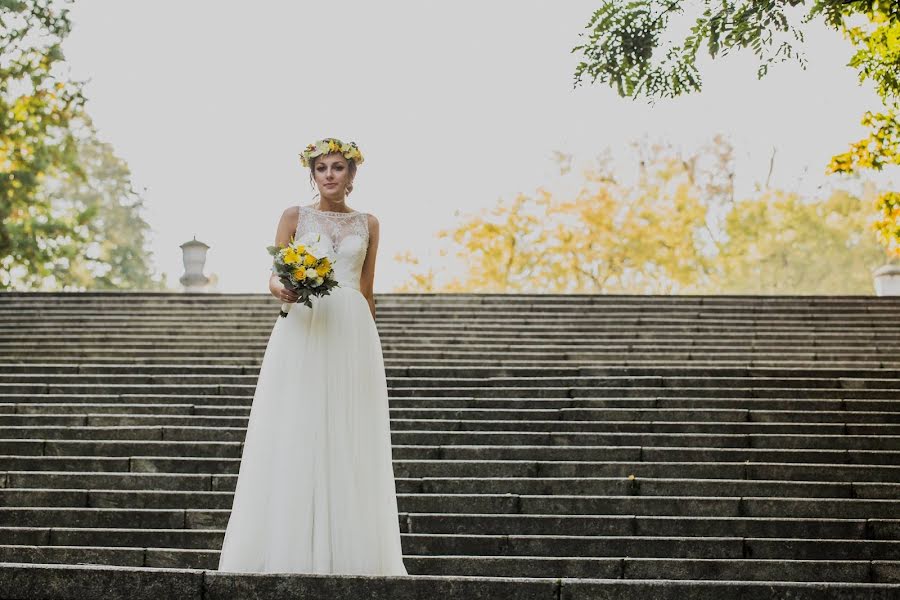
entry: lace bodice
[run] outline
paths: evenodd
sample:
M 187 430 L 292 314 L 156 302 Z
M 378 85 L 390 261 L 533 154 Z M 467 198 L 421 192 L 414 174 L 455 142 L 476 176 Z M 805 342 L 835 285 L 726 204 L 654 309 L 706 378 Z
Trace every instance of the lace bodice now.
M 345 213 L 318 210 L 314 205 L 299 205 L 299 216 L 294 238 L 310 232 L 318 233 L 329 240 L 334 254 L 334 265 L 335 277 L 341 287 L 350 287 L 359 290 L 362 266 L 366 255 L 369 238 L 367 213 L 356 211 Z

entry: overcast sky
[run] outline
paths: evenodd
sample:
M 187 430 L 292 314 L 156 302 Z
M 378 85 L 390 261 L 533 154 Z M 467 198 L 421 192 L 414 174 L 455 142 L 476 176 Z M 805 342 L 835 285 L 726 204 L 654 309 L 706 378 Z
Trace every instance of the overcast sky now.
M 773 183 L 789 189 L 811 189 L 822 183 L 828 158 L 865 133 L 858 121 L 865 110 L 880 106 L 869 86 L 858 86 L 855 71 L 845 66 L 851 50 L 838 34 L 819 25 L 807 29 L 805 72 L 794 62 L 774 66 L 761 82 L 752 56 L 730 56 L 706 65 L 703 93 L 654 105 L 620 98 L 606 86 L 572 86 L 577 56 L 570 51 L 600 0 L 394 1 L 280 2 L 81 0 L 72 7 L 73 30 L 63 47 L 75 79 L 87 79 L 88 109 L 102 135 L 131 166 L 137 190 L 143 190 L 157 269 L 167 273 L 174 289 L 182 272 L 180 244 L 194 236 L 211 246 L 206 272 L 219 275 L 218 292 L 265 292 L 270 259 L 264 247 L 272 243 L 280 213 L 292 204 L 312 202 L 314 193 L 296 155 L 312 140 L 329 136 L 356 141 L 365 157 L 347 204 L 380 218 L 381 234 L 374 291 L 389 292 L 407 277 L 406 267 L 393 256 L 407 249 L 428 261 L 436 246 L 433 233 L 454 223 L 454 211 L 471 212 L 540 187 L 563 186 L 552 151 L 574 153 L 576 172 L 607 148 L 625 162 L 628 143 L 645 136 L 689 149 L 709 142 L 716 133 L 726 134 L 736 146 L 738 191 L 765 178 L 772 148 L 778 148 Z

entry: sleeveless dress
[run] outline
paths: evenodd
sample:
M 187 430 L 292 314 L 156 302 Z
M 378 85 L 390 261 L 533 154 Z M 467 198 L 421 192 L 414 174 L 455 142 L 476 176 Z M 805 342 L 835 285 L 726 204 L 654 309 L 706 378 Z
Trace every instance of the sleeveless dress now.
M 360 275 L 368 244 L 367 213 L 322 211 L 311 205 L 301 205 L 295 238 L 312 230 L 331 242 L 334 253 L 333 267 L 338 284 L 328 296 L 311 298 L 312 308 L 296 303 L 285 318 L 277 316 L 263 358 L 251 409 L 236 488 L 219 562 L 219 571 L 240 572 L 408 575 L 403 563 L 392 459 L 387 386 L 380 338 L 366 299 L 359 290 Z

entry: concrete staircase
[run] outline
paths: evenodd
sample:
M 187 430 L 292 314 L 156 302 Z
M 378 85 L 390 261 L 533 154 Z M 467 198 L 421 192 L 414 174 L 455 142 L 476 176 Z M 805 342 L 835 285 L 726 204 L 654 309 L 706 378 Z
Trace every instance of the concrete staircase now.
M 900 598 L 900 299 L 865 297 L 442 295 L 383 294 L 376 299 L 390 392 L 395 468 L 407 578 L 229 574 L 214 572 L 231 502 L 259 362 L 277 313 L 277 301 L 264 295 L 129 294 L 122 293 L 50 294 L 5 293 L 0 302 L 0 598 L 387 598 L 458 598 L 611 599 Z

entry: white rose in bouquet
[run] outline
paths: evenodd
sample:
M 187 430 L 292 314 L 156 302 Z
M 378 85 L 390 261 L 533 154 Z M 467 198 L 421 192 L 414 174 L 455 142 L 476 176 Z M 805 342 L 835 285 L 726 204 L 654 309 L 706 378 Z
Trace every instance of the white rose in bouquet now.
M 321 236 L 321 234 L 313 232 L 308 232 L 300 237 L 298 241 L 306 247 L 306 250 L 318 259 L 327 258 L 331 261 L 332 260 L 330 244 L 328 239 Z

